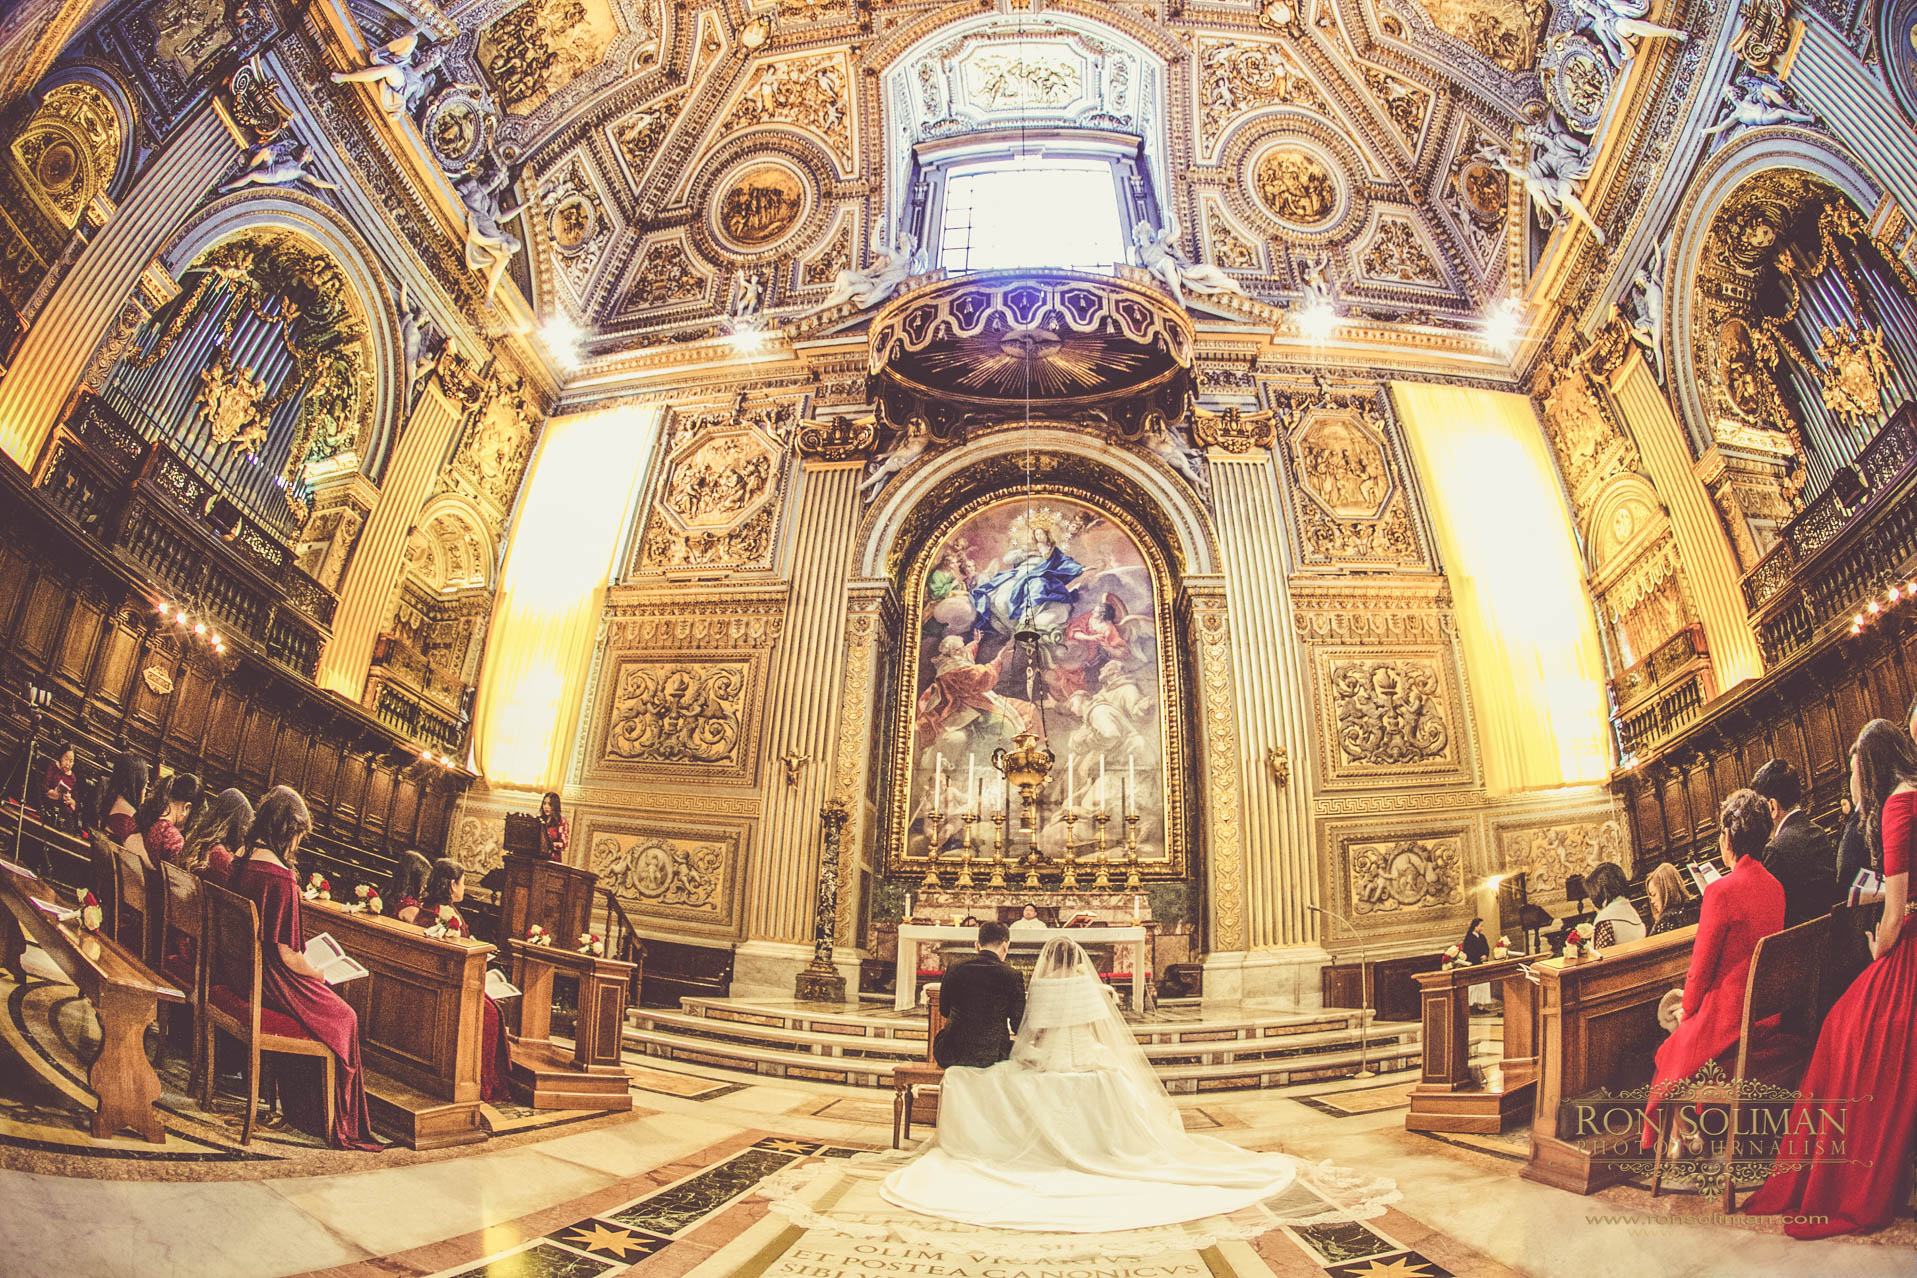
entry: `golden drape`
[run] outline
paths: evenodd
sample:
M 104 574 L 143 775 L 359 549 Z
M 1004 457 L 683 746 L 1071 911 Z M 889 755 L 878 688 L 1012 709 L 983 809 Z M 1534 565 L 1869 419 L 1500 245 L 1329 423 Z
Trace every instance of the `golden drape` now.
M 522 497 L 498 591 L 478 689 L 474 723 L 475 761 L 490 784 L 557 790 L 576 731 L 597 626 L 623 531 L 629 524 L 659 431 L 662 410 L 656 406 L 634 406 L 581 414 L 547 422 Z
M 1566 502 L 1536 414 L 1527 396 L 1449 385 L 1394 383 L 1393 392 L 1423 487 L 1456 608 L 1487 784 L 1492 793 L 1601 781 L 1609 775 L 1610 751 L 1602 659 L 1586 579 Z

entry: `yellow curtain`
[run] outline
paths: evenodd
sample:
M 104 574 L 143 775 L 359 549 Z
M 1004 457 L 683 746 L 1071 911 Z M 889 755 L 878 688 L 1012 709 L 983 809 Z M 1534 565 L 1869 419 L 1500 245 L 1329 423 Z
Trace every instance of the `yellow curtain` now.
M 636 405 L 551 420 L 543 432 L 522 497 L 498 591 L 478 689 L 474 723 L 475 762 L 490 784 L 557 790 L 575 734 L 597 626 L 622 531 L 627 526 L 658 434 L 662 409 Z
M 1565 500 L 1534 409 L 1526 396 L 1449 385 L 1395 383 L 1394 396 L 1423 487 L 1455 604 L 1488 788 L 1494 793 L 1599 781 L 1609 776 L 1610 750 L 1601 653 L 1582 563 Z

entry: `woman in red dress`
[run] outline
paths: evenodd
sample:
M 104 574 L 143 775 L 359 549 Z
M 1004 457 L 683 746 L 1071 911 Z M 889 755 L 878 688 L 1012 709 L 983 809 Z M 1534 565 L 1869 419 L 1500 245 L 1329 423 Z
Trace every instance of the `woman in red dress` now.
M 76 810 L 75 790 L 78 782 L 74 774 L 75 752 L 71 744 L 62 744 L 49 763 L 42 780 L 40 802 L 50 820 L 64 825 Z
M 464 938 L 470 937 L 470 929 L 456 908 L 464 897 L 464 867 L 450 858 L 441 857 L 432 863 L 431 873 L 415 922 L 424 929 L 444 923 L 449 932 Z M 483 1100 L 494 1104 L 509 1102 L 511 1097 L 504 1073 L 510 1058 L 501 1012 L 497 1004 L 489 995 L 482 995 L 484 1002 L 481 1069 L 481 1095 Z
M 542 799 L 540 810 L 541 832 L 541 849 L 550 860 L 561 860 L 569 845 L 570 832 L 568 823 L 562 814 L 560 796 L 554 792 L 547 792 Z
M 234 858 L 233 851 L 241 846 L 254 818 L 252 805 L 241 790 L 230 788 L 225 790 L 193 820 L 183 837 L 182 863 L 194 874 L 223 887 L 227 886 Z
M 1706 886 L 1686 977 L 1678 1026 L 1657 1053 L 1643 1138 L 1644 1148 L 1651 1148 L 1656 1137 L 1652 1122 L 1659 1100 L 1677 1083 L 1687 1079 L 1739 1041 L 1750 961 L 1760 940 L 1784 927 L 1784 889 L 1760 861 L 1773 827 L 1766 801 L 1753 790 L 1739 789 L 1726 798 L 1720 810 L 1719 854 L 1731 872 Z
M 136 814 L 137 832 L 125 841 L 127 847 L 143 856 L 150 867 L 156 868 L 162 860 L 184 866 L 182 858 L 184 840 L 180 827 L 186 823 L 200 797 L 200 781 L 194 774 L 178 773 L 160 780 Z
M 279 1093 L 291 1123 L 343 1149 L 377 1151 L 384 1147 L 372 1136 L 363 1082 L 357 1017 L 352 1008 L 328 986 L 305 957 L 296 857 L 298 845 L 312 825 L 304 800 L 288 787 L 277 786 L 265 796 L 230 875 L 231 890 L 259 906 L 262 942 L 262 1007 L 294 1019 L 305 1032 L 331 1049 L 337 1058 L 335 1073 L 335 1119 L 332 1132 L 323 1132 L 322 1073 L 318 1059 L 285 1056 L 274 1062 L 281 1081 Z
M 1870 940 L 1872 962 L 1834 1005 L 1825 1020 L 1788 1126 L 1810 1148 L 1786 1148 L 1773 1175 L 1746 1205 L 1750 1214 L 1793 1214 L 1802 1219 L 1786 1224 L 1786 1232 L 1800 1239 L 1879 1229 L 1910 1203 L 1912 1155 L 1917 1151 L 1917 1079 L 1909 1068 L 1917 1047 L 1917 935 L 1906 916 L 1911 863 L 1917 851 L 1917 748 L 1896 724 L 1880 719 L 1867 724 L 1851 750 L 1853 803 L 1864 816 L 1865 835 L 1883 864 L 1883 915 Z
M 420 852 L 408 849 L 400 855 L 393 875 L 383 895 L 387 911 L 392 917 L 406 923 L 416 923 L 421 903 L 433 865 Z
M 102 806 L 96 822 L 115 843 L 124 844 L 137 831 L 136 812 L 145 801 L 150 784 L 150 769 L 145 760 L 129 753 L 121 755 L 115 764 L 109 783 L 101 797 Z

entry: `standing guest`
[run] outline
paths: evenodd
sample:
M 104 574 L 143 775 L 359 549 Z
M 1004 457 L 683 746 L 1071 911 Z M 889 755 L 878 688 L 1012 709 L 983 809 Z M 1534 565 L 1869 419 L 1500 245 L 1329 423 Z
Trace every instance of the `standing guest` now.
M 1626 942 L 1642 939 L 1647 933 L 1640 914 L 1627 896 L 1627 882 L 1621 869 L 1616 863 L 1605 861 L 1595 866 L 1584 875 L 1586 889 L 1597 911 L 1594 919 L 1593 944 L 1598 950 Z
M 191 821 L 184 835 L 181 862 L 187 869 L 205 879 L 224 887 L 228 885 L 235 852 L 241 847 L 254 818 L 252 805 L 241 790 L 230 788 L 223 791 Z
M 1461 955 L 1474 966 L 1490 959 L 1491 947 L 1482 929 L 1482 917 L 1473 917 L 1460 944 Z M 1489 1012 L 1491 1008 L 1491 984 L 1486 982 L 1470 985 L 1467 991 L 1467 999 L 1471 1012 Z
M 1786 904 L 1786 927 L 1828 914 L 1836 899 L 1834 890 L 1835 864 L 1833 847 L 1812 822 L 1802 806 L 1803 786 L 1793 767 L 1782 759 L 1772 759 L 1759 768 L 1749 786 L 1767 802 L 1774 825 L 1772 836 L 1762 854 L 1764 865 L 1784 888 Z
M 1761 855 L 1773 828 L 1766 801 L 1751 789 L 1740 789 L 1726 798 L 1720 810 L 1719 854 L 1730 872 L 1705 887 L 1700 919 L 1683 988 L 1677 1027 L 1657 1053 L 1643 1142 L 1650 1149 L 1655 1137 L 1652 1121 L 1662 1095 L 1739 1042 L 1750 961 L 1760 940 L 1784 927 L 1784 891 L 1762 862 Z
M 1654 868 L 1646 880 L 1647 899 L 1653 914 L 1653 921 L 1646 935 L 1659 935 L 1697 922 L 1696 913 L 1681 873 L 1671 864 L 1663 863 Z
M 261 931 L 261 1005 L 295 1019 L 311 1037 L 326 1045 L 338 1058 L 335 1071 L 335 1118 L 332 1132 L 324 1132 L 321 1061 L 307 1057 L 286 1057 L 276 1063 L 281 1098 L 290 1122 L 342 1149 L 376 1151 L 384 1147 L 372 1136 L 363 1082 L 357 1017 L 351 1006 L 330 988 L 304 954 L 297 861 L 298 846 L 312 826 L 304 800 L 289 787 L 277 786 L 263 798 L 230 875 L 231 890 L 258 905 Z
M 1852 795 L 1884 873 L 1883 914 L 1870 938 L 1871 963 L 1830 1010 L 1798 1090 L 1799 1100 L 1784 1131 L 1807 1134 L 1814 1147 L 1774 1174 L 1746 1205 L 1751 1214 L 1788 1214 L 1797 1218 L 1784 1227 L 1793 1238 L 1813 1238 L 1878 1229 L 1908 1207 L 1913 1153 L 1917 1151 L 1917 1084 L 1908 1067 L 1917 1049 L 1917 946 L 1907 914 L 1911 862 L 1917 855 L 1917 747 L 1890 721 L 1872 720 L 1852 746 Z M 1820 1102 L 1848 1102 L 1843 1126 L 1819 1117 Z
M 192 774 L 176 773 L 155 785 L 134 818 L 139 830 L 124 843 L 130 850 L 138 852 L 152 869 L 162 860 L 180 864 L 184 841 L 181 831 L 199 797 L 200 785 L 198 778 Z
M 551 860 L 561 860 L 569 846 L 570 836 L 569 824 L 562 814 L 560 796 L 555 792 L 547 792 L 542 799 L 540 809 L 540 836 L 542 852 Z
M 465 868 L 452 858 L 441 857 L 433 862 L 422 900 L 413 921 L 424 929 L 444 921 L 449 931 L 463 938 L 470 937 L 470 928 L 456 910 L 464 898 Z M 503 1103 L 511 1098 L 506 1080 L 506 1069 L 510 1056 L 500 1009 L 491 995 L 484 995 L 481 1073 L 481 1098 L 490 1103 Z M 454 908 L 450 921 L 441 919 L 441 906 Z
M 138 830 L 136 813 L 146 799 L 150 783 L 150 769 L 146 760 L 125 752 L 116 761 L 108 784 L 101 798 L 102 808 L 96 815 L 97 823 L 113 841 L 124 845 Z
M 71 744 L 62 743 L 48 765 L 41 784 L 43 806 L 50 817 L 65 824 L 78 811 L 75 796 L 77 780 L 74 774 L 75 750 Z
M 409 849 L 402 853 L 383 896 L 391 916 L 405 923 L 412 923 L 416 920 L 432 869 L 432 863 L 418 851 Z

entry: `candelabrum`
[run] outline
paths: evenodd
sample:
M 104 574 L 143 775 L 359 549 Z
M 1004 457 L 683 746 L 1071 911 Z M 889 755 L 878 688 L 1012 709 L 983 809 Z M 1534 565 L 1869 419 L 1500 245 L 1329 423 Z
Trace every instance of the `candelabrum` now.
M 1109 858 L 1106 850 L 1102 844 L 1097 848 L 1096 859 L 1096 868 L 1092 885 L 1094 891 L 1108 891 L 1113 890 L 1109 872 Z
M 1008 886 L 1004 871 L 1005 867 L 1004 855 L 1005 843 L 1005 816 L 1002 809 L 994 812 L 991 818 L 994 828 L 992 870 L 987 886 L 991 888 L 1004 888 Z
M 1141 891 L 1142 885 L 1139 870 L 1137 835 L 1140 818 L 1136 812 L 1130 812 L 1125 815 L 1126 830 L 1125 837 L 1127 876 L 1124 889 L 1129 892 Z
M 1042 890 L 1043 886 L 1040 876 L 1040 870 L 1043 863 L 1042 855 L 1034 845 L 1021 860 L 1026 869 L 1023 887 L 1029 890 Z
M 921 889 L 938 890 L 943 886 L 939 871 L 939 862 L 935 851 L 928 863 L 928 867 L 919 885 Z
M 974 810 L 964 814 L 962 818 L 964 824 L 959 872 L 954 884 L 956 890 L 971 890 L 974 886 L 972 872 L 974 829 L 980 815 Z
M 1062 862 L 1062 871 L 1058 886 L 1059 891 L 1078 891 L 1080 886 L 1077 875 L 1075 858 L 1068 852 Z

